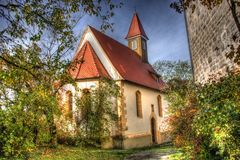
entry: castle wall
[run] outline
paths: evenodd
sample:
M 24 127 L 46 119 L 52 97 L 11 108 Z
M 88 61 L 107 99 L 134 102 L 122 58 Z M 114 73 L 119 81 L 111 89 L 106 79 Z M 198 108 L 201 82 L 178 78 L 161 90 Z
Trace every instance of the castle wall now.
M 231 70 L 236 66 L 231 60 L 227 59 L 225 55 L 227 51 L 227 46 L 232 43 L 232 35 L 236 34 L 238 31 L 230 10 L 226 0 L 221 5 L 211 10 L 209 10 L 205 7 L 198 3 L 197 6 L 193 14 L 190 8 L 186 12 L 187 30 L 188 30 L 191 53 L 195 80 L 198 82 L 204 83 L 208 81 L 213 75 L 217 76 L 218 73 L 224 75 L 227 70 Z

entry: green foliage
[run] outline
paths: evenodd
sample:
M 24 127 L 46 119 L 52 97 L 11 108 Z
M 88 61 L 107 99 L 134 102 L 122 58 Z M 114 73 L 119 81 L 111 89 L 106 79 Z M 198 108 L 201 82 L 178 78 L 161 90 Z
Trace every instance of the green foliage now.
M 207 84 L 203 86 L 196 85 L 192 83 L 183 84 L 178 82 L 181 85 L 173 85 L 168 96 L 170 104 L 170 112 L 171 114 L 169 120 L 172 130 L 173 139 L 176 146 L 180 147 L 185 151 L 189 158 L 200 159 L 238 159 L 240 155 L 239 144 L 240 146 L 240 137 L 239 133 L 240 127 L 240 98 L 239 94 L 240 86 L 240 74 L 229 74 L 228 76 L 221 79 L 210 84 Z
M 116 103 L 119 96 L 119 86 L 113 80 L 101 79 L 98 84 L 99 86 L 91 90 L 83 90 L 81 98 L 77 98 L 77 106 L 81 114 L 80 118 L 77 125 L 78 131 L 79 144 L 83 145 L 87 145 L 98 146 L 105 142 L 109 140 L 111 132 L 111 128 L 112 128 L 117 119 L 117 116 L 115 112 Z
M 28 152 L 36 146 L 43 145 L 56 146 L 56 124 L 55 119 L 60 115 L 59 106 L 57 99 L 57 94 L 62 85 L 69 83 L 73 83 L 73 79 L 68 74 L 69 62 L 66 58 L 73 47 L 76 40 L 72 30 L 83 15 L 87 14 L 100 17 L 103 21 L 102 29 L 111 29 L 112 25 L 109 20 L 113 14 L 113 9 L 122 6 L 111 1 L 71 1 L 67 0 L 51 1 L 27 0 L 29 1 L 15 0 L 7 0 L 5 1 L 0 1 L 0 16 L 1 20 L 0 37 L 0 125 L 0 155 L 11 156 L 19 156 Z
M 192 78 L 192 69 L 188 61 L 159 61 L 161 60 L 157 61 L 153 64 L 154 69 L 161 75 L 163 80 L 167 82 L 173 79 L 176 79 L 187 80 Z
M 22 110 L 21 106 L 13 106 L 11 107 L 13 108 L 2 111 L 1 109 L 0 114 L 0 131 L 1 129 L 0 138 L 0 150 L 1 154 L 5 154 L 6 156 L 10 156 L 14 155 L 18 156 L 25 152 L 29 149 L 33 147 L 34 147 L 33 138 L 34 137 L 31 131 L 34 128 L 29 124 L 31 124 L 32 118 L 24 112 L 18 110 Z
M 54 81 L 62 76 L 66 72 L 59 72 L 56 75 L 55 72 L 58 68 L 49 73 L 50 70 L 45 70 L 42 66 L 37 69 L 34 66 L 43 64 L 43 60 L 39 56 L 41 50 L 34 44 L 32 47 L 25 49 L 21 47 L 15 48 L 11 54 L 5 52 L 2 57 L 8 61 L 1 61 L 2 63 L 0 75 L 0 93 L 1 118 L 0 128 L 4 131 L 0 133 L 1 141 L 0 149 L 5 156 L 19 155 L 25 152 L 42 142 L 49 142 L 53 141 L 53 134 L 50 132 L 54 132 L 54 125 L 53 116 L 58 114 L 58 107 L 56 97 L 55 95 L 56 91 L 53 87 Z M 50 138 L 43 140 L 43 139 L 50 134 L 52 138 Z M 44 135 L 43 133 L 48 133 L 48 135 Z
M 176 1 L 172 3 L 171 3 L 170 7 L 174 9 L 178 12 L 180 13 L 185 12 L 183 11 L 187 9 L 190 8 L 194 11 L 196 7 L 196 5 L 197 5 L 195 0 L 180 0 Z M 207 7 L 208 9 L 212 9 L 213 8 L 216 6 L 220 5 L 223 1 L 224 0 L 200 0 L 201 5 L 203 5 Z
M 240 97 L 239 93 L 240 89 L 240 75 L 229 75 L 229 76 L 220 80 L 220 82 L 216 82 L 212 84 L 207 84 L 202 88 L 200 93 L 198 93 L 197 97 L 199 104 L 200 108 L 198 113 L 194 120 L 194 127 L 197 135 L 202 135 L 206 137 L 210 137 L 210 147 L 219 149 L 219 155 L 223 155 L 229 158 L 236 159 L 240 157 L 240 151 L 239 147 L 240 143 L 240 132 L 239 134 L 240 128 Z

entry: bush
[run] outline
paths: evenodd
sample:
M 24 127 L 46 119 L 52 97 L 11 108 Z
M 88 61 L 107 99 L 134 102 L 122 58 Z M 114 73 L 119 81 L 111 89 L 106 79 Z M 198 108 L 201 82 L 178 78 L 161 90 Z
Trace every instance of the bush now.
M 173 140 L 175 145 L 184 149 L 189 156 L 189 159 L 240 159 L 240 118 L 240 97 L 239 93 L 240 89 L 240 74 L 229 74 L 228 76 L 217 81 L 201 86 L 190 83 L 186 83 L 174 81 L 169 84 L 171 89 L 168 97 L 170 104 L 170 111 L 171 115 L 169 121 L 172 128 L 172 132 Z
M 19 107 L 15 106 L 10 109 L 2 110 L 0 108 L 0 155 L 8 156 L 16 156 L 16 157 L 25 155 L 28 151 L 34 147 L 35 145 L 33 141 L 32 127 L 30 122 L 31 120 L 30 116 L 25 113 L 26 112 L 22 112 L 18 111 L 21 110 Z

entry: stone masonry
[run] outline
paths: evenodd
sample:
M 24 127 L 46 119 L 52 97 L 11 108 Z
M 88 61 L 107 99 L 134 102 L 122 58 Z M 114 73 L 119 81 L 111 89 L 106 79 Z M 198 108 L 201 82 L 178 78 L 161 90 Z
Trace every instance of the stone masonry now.
M 225 55 L 228 50 L 228 45 L 232 43 L 232 37 L 235 33 L 238 37 L 239 36 L 237 28 L 226 0 L 224 0 L 221 5 L 211 10 L 208 9 L 197 2 L 196 8 L 194 12 L 189 8 L 186 12 L 186 18 L 190 49 L 191 51 L 191 56 L 193 67 L 194 74 L 194 78 L 196 82 L 205 83 L 213 76 L 224 75 L 226 71 L 231 70 L 237 67 L 231 60 L 227 59 Z

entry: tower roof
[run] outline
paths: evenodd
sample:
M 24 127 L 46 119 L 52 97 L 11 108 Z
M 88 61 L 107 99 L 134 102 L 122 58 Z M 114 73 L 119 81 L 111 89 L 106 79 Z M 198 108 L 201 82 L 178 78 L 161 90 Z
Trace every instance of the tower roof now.
M 126 39 L 136 36 L 140 35 L 141 36 L 145 37 L 147 40 L 148 38 L 144 30 L 139 18 L 137 13 L 136 12 L 133 16 L 131 24 L 129 28 L 128 35 L 127 33 Z

